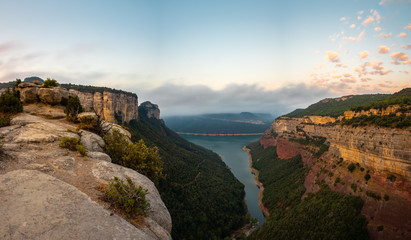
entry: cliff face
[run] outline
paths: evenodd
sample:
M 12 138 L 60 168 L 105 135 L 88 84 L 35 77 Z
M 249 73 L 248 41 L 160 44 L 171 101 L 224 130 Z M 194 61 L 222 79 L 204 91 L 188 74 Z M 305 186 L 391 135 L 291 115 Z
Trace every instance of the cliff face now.
M 319 136 L 326 137 L 330 145 L 329 149 L 330 153 L 349 161 L 359 163 L 363 166 L 373 169 L 377 172 L 387 175 L 391 174 L 401 176 L 411 181 L 411 150 L 409 146 L 411 142 L 410 133 L 410 129 L 403 129 L 385 128 L 372 126 L 360 127 L 343 126 L 339 125 L 329 126 L 325 126 L 317 125 L 317 123 L 323 123 L 325 119 L 321 119 L 316 123 L 311 121 L 309 117 L 305 118 L 280 118 L 273 122 L 271 128 L 267 130 L 265 138 L 274 133 L 280 135 L 302 136 L 304 133 L 310 136 Z
M 87 92 L 83 92 L 72 89 L 68 90 L 77 95 L 79 98 L 82 105 L 86 111 L 90 111 L 94 110 L 107 121 L 115 123 L 129 122 L 129 121 L 138 119 L 138 97 L 123 93 L 114 93 L 106 91 L 102 93 L 98 92 L 93 93 Z

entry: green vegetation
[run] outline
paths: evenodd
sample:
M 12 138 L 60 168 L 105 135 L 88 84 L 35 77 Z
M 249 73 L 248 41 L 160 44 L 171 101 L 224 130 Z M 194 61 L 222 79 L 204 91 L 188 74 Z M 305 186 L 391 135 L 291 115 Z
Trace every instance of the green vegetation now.
M 385 201 L 388 201 L 389 200 L 389 196 L 386 194 L 384 194 L 384 197 L 383 197 Z
M 136 94 L 124 91 L 106 87 L 89 86 L 79 85 L 68 83 L 70 84 L 61 84 L 60 86 L 67 89 L 72 89 L 83 92 L 95 93 L 98 92 L 103 94 L 104 91 L 114 93 L 121 93 L 126 95 L 129 96 L 137 97 L 137 95 Z
M 0 113 L 9 114 L 15 114 L 23 111 L 23 107 L 18 97 L 16 95 L 18 94 L 15 92 L 10 92 L 9 89 L 0 95 Z
M 371 177 L 369 173 L 366 173 L 364 177 L 364 178 L 367 182 Z
M 360 214 L 363 204 L 361 198 L 348 195 L 344 195 L 330 190 L 326 185 L 322 185 L 320 191 L 315 194 L 309 194 L 307 198 L 301 201 L 301 197 L 305 190 L 303 183 L 305 178 L 306 169 L 304 167 L 300 155 L 290 160 L 279 160 L 276 155 L 275 147 L 270 147 L 263 149 L 257 142 L 248 145 L 252 155 L 253 166 L 260 170 L 259 180 L 264 184 L 264 192 L 263 203 L 269 209 L 270 215 L 266 223 L 250 235 L 250 239 L 368 239 L 365 218 Z
M 351 183 L 351 188 L 355 193 L 357 190 L 357 185 L 353 183 L 352 185 Z
M 168 127 L 177 132 L 190 133 L 215 134 L 229 134 L 252 133 L 263 133 L 270 125 L 274 118 L 269 114 L 261 114 L 245 112 L 238 114 L 231 114 L 227 113 L 221 114 L 208 114 L 192 116 L 183 116 L 167 117 L 164 119 Z
M 366 191 L 366 195 L 375 199 L 376 200 L 381 200 L 381 196 L 380 195 L 370 191 Z
M 11 121 L 11 117 L 10 114 L 1 113 L 0 111 L 0 128 L 2 127 L 9 126 Z
M 354 163 L 350 163 L 347 168 L 350 172 L 353 172 L 355 170 L 356 166 Z
M 325 152 L 328 151 L 329 147 L 330 146 L 325 143 L 326 139 L 325 137 L 317 136 L 311 137 L 307 135 L 305 135 L 305 138 L 291 138 L 288 140 L 292 141 L 297 142 L 303 145 L 313 145 L 319 147 L 319 149 L 318 151 L 313 153 L 314 156 L 318 158 Z
M 43 86 L 45 88 L 51 88 L 58 87 L 59 85 L 56 80 L 48 78 L 44 81 Z
M 143 114 L 139 114 L 140 120 L 131 122 L 126 125 L 134 136 L 133 141 L 143 140 L 150 147 L 158 147 L 159 154 L 164 162 L 163 169 L 166 179 L 159 179 L 157 186 L 162 198 L 173 219 L 172 239 L 221 239 L 228 236 L 234 230 L 239 228 L 250 221 L 246 218 L 247 209 L 244 200 L 244 185 L 238 181 L 217 154 L 187 141 L 168 128 L 159 120 L 146 118 Z
M 60 141 L 59 146 L 62 148 L 66 148 L 72 151 L 77 151 L 82 155 L 84 156 L 87 150 L 85 148 L 80 142 L 80 141 L 78 138 L 72 137 L 63 136 Z
M 378 231 L 383 231 L 384 227 L 381 225 L 380 224 L 377 228 Z
M 146 176 L 156 183 L 157 183 L 159 179 L 164 177 L 162 172 L 163 168 L 162 166 L 163 164 L 160 157 L 159 152 L 157 147 L 150 148 L 145 145 L 144 140 L 140 139 L 137 143 L 133 143 L 128 141 L 126 136 L 122 135 L 118 130 L 114 129 L 111 133 L 107 133 L 104 139 L 106 146 L 106 152 L 111 158 L 113 163 L 133 169 Z
M 359 112 L 363 110 L 366 111 L 372 109 L 377 109 L 381 110 L 385 109 L 389 106 L 396 105 L 398 105 L 404 109 L 402 110 L 406 110 L 409 108 L 406 106 L 411 105 L 411 88 L 406 88 L 404 89 L 391 95 L 383 100 L 374 102 L 369 104 L 364 104 L 352 107 L 350 110 L 357 112 Z
M 122 180 L 117 177 L 114 177 L 114 182 L 109 183 L 108 190 L 106 194 L 106 197 L 111 203 L 114 208 L 119 209 L 124 212 L 130 217 L 135 217 L 140 215 L 147 216 L 147 212 L 150 205 L 146 199 L 146 195 L 148 191 L 140 186 L 138 186 L 128 177 L 126 177 L 126 184 Z
M 67 119 L 74 122 L 77 121 L 77 117 L 79 113 L 83 112 L 84 110 L 82 106 L 78 97 L 79 96 L 74 96 L 76 97 L 71 97 L 68 101 L 67 105 L 64 111 Z
M 343 98 L 326 99 L 311 105 L 307 108 L 302 110 L 295 111 L 283 116 L 288 117 L 293 117 L 314 116 L 312 115 L 321 116 L 334 116 L 334 117 L 338 116 L 343 115 L 344 111 L 348 110 L 352 107 L 357 106 L 361 104 L 370 104 L 373 102 L 380 101 L 386 98 L 391 95 L 385 94 L 367 94 L 365 95 L 354 95 L 343 97 L 347 99 L 343 100 L 341 99 Z
M 411 126 L 411 116 L 406 116 L 406 114 L 402 114 L 398 116 L 395 114 L 391 114 L 389 115 L 380 116 L 376 115 L 367 116 L 365 115 L 357 117 L 354 117 L 350 119 L 343 119 L 341 122 L 342 125 L 350 125 L 354 127 L 362 126 L 373 125 L 384 127 L 395 128 L 405 128 Z

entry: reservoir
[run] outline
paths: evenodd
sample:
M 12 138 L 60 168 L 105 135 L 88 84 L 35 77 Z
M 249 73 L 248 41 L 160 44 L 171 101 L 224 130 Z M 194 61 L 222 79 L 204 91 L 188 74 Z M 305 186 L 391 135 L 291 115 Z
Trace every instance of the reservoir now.
M 184 135 L 180 135 L 189 141 L 213 151 L 222 157 L 224 161 L 231 169 L 236 178 L 245 185 L 246 198 L 246 203 L 251 216 L 259 220 L 260 226 L 265 222 L 265 218 L 259 208 L 258 203 L 258 195 L 259 189 L 254 182 L 254 177 L 249 168 L 249 156 L 242 148 L 249 143 L 259 140 L 261 136 L 257 135 L 253 136 L 204 136 Z

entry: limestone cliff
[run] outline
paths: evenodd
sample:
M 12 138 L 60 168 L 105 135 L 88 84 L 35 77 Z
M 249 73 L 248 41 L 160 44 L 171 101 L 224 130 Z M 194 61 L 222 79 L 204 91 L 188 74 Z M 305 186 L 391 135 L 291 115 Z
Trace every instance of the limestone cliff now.
M 138 98 L 136 95 L 124 93 L 117 93 L 108 91 L 98 92 L 90 93 L 92 92 L 84 92 L 73 89 L 69 89 L 70 92 L 76 94 L 79 98 L 82 105 L 86 111 L 92 111 L 94 110 L 108 122 L 118 123 L 127 122 L 138 119 Z
M 141 114 L 150 119 L 151 118 L 153 118 L 159 120 L 160 118 L 160 110 L 158 106 L 158 105 L 152 103 L 148 101 L 146 101 L 139 106 L 139 110 L 140 114 Z
M 322 125 L 326 119 L 322 117 L 287 118 L 281 117 L 274 121 L 270 129 L 265 132 L 265 140 L 274 133 L 280 136 L 286 135 L 292 137 L 300 136 L 302 137 L 306 134 L 312 137 L 317 136 L 327 137 L 327 141 L 330 145 L 329 152 L 337 156 L 352 162 L 357 162 L 364 166 L 372 169 L 385 175 L 393 174 L 411 180 L 411 147 L 410 149 L 411 138 L 410 129 L 401 129 L 377 127 L 376 126 L 356 127 L 337 125 Z M 336 121 L 328 117 L 327 120 L 334 121 Z

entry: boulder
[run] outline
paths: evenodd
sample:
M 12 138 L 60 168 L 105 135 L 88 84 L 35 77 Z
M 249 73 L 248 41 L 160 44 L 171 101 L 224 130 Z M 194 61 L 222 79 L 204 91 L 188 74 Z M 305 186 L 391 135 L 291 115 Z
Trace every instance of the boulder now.
M 56 88 L 41 88 L 38 90 L 38 94 L 39 98 L 43 103 L 52 105 L 56 105 L 64 103 L 66 103 L 70 97 L 71 96 L 73 96 L 73 94 L 66 90 L 66 89 L 58 87 L 54 87 Z
M 39 101 L 38 92 L 39 88 L 35 86 L 33 87 L 29 87 L 21 88 L 19 89 L 20 93 L 20 98 L 22 102 L 23 103 L 25 104 L 30 103 L 34 103 Z
M 146 101 L 139 106 L 138 111 L 139 109 L 139 114 L 144 116 L 150 119 L 151 118 L 153 118 L 159 120 L 160 116 L 160 111 L 159 106 L 148 101 Z
M 90 151 L 86 153 L 86 156 L 92 158 L 108 162 L 112 162 L 111 158 L 110 157 L 110 156 L 105 153 L 99 152 L 90 152 Z
M 81 143 L 88 151 L 93 152 L 104 152 L 105 143 L 103 139 L 98 135 L 94 133 L 88 131 L 82 130 L 79 131 L 80 137 L 80 141 Z
M 129 141 L 131 138 L 131 133 L 122 127 L 117 124 L 111 123 L 108 122 L 103 120 L 101 124 L 101 126 L 103 130 L 103 132 L 108 133 L 113 133 L 111 132 L 115 129 L 118 130 L 121 134 L 125 135 L 128 139 Z
M 171 232 L 172 224 L 171 217 L 166 207 L 162 201 L 159 193 L 153 182 L 143 175 L 131 169 L 123 167 L 118 165 L 102 161 L 95 164 L 92 170 L 94 177 L 101 181 L 113 181 L 114 176 L 118 177 L 123 180 L 127 177 L 130 177 L 133 182 L 137 183 L 143 188 L 148 190 L 148 194 L 146 196 L 147 201 L 150 203 L 150 208 L 148 212 L 148 217 L 153 219 L 157 223 L 164 229 L 168 232 Z
M 92 200 L 86 195 L 76 188 L 56 178 L 38 171 L 32 170 L 15 170 L 0 176 L 0 239 L 7 239 L 122 239 L 162 239 L 159 237 L 149 235 L 140 229 L 135 227 L 117 215 L 109 212 Z

